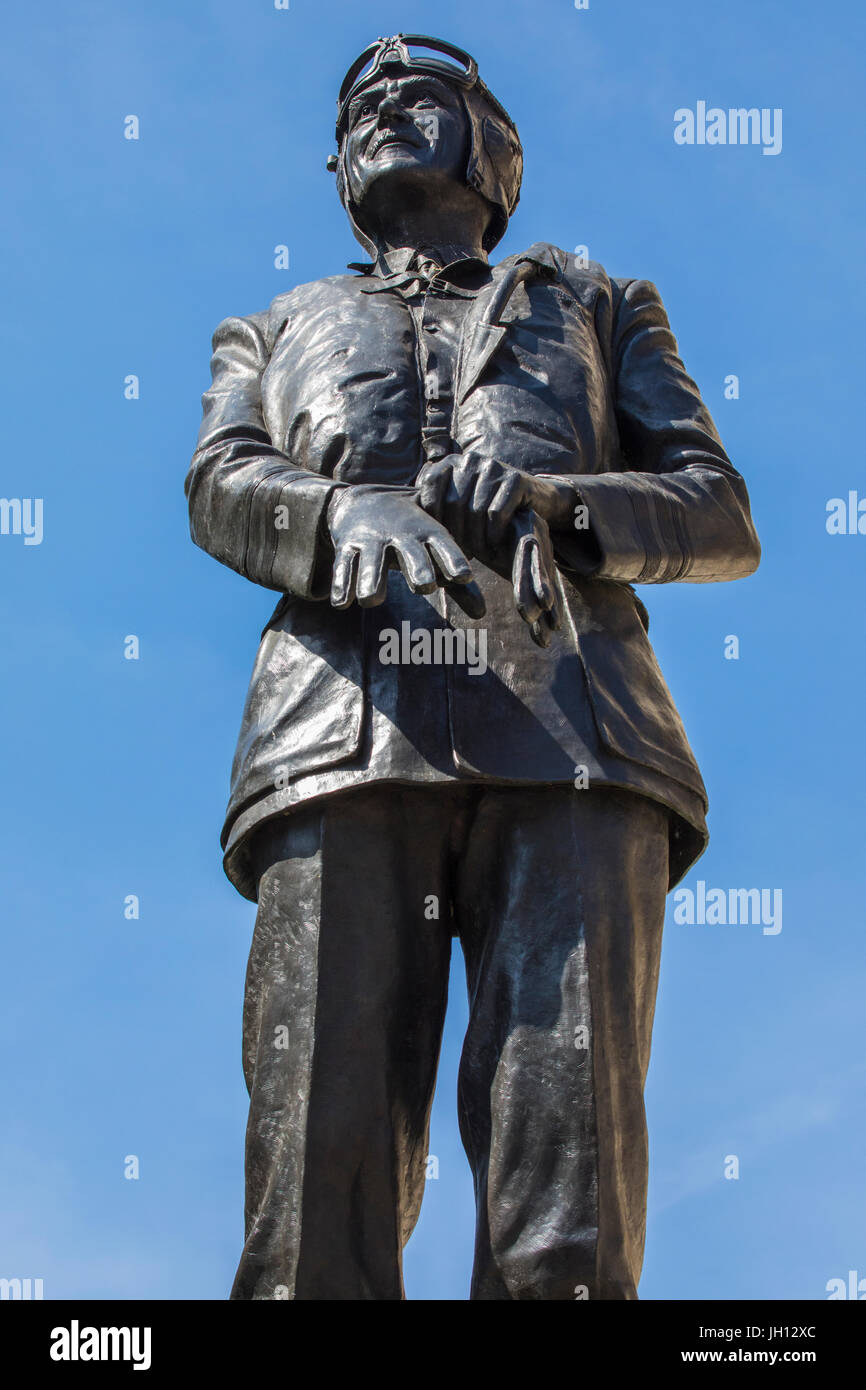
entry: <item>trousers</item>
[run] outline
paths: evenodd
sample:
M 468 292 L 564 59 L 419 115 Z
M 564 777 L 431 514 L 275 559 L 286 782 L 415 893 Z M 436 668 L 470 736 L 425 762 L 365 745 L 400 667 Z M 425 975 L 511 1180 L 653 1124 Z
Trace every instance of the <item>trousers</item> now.
M 428 787 L 388 784 L 327 797 L 262 826 L 255 848 L 258 908 L 246 977 L 242 1061 L 250 1098 L 245 1157 L 245 1240 L 231 1299 L 403 1300 L 402 1251 L 419 1215 L 425 1183 L 430 1117 L 446 1004 L 452 939 L 458 936 L 464 953 L 470 1012 L 457 1085 L 460 1133 L 474 1178 L 477 1218 L 471 1300 L 635 1299 L 643 1257 L 649 1150 L 643 1096 L 650 1053 L 668 875 L 668 810 L 635 792 L 604 788 L 461 784 Z

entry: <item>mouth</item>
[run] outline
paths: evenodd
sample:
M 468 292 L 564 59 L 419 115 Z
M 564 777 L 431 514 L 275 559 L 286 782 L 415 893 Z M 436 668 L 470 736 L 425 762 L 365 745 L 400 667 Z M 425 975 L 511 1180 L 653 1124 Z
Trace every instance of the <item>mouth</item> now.
M 402 133 L 387 131 L 373 136 L 367 148 L 366 155 L 368 160 L 374 159 L 382 148 L 391 145 L 403 145 L 413 148 L 420 148 L 420 141 L 407 133 Z

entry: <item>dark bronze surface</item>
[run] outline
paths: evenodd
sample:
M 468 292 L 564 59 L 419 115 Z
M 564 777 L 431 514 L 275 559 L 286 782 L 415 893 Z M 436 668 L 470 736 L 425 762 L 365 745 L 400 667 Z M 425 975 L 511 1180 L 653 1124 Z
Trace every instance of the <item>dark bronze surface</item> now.
M 247 1155 L 247 1236 L 233 1298 L 401 1299 L 401 1250 L 417 1218 L 452 935 L 461 938 L 472 1013 L 461 1072 L 460 1128 L 475 1177 L 478 1217 L 473 1299 L 635 1298 L 642 1257 L 647 1173 L 643 1100 L 666 894 L 706 845 L 706 789 L 647 637 L 648 618 L 632 584 L 724 581 L 752 574 L 761 556 L 745 488 L 678 353 L 658 292 L 647 280 L 616 279 L 544 242 L 493 265 L 488 259 L 518 201 L 523 155 L 514 125 L 462 50 L 413 36 L 374 44 L 350 69 L 338 105 L 337 190 L 370 261 L 280 295 L 265 312 L 224 320 L 214 335 L 213 379 L 187 484 L 193 540 L 226 565 L 282 596 L 262 636 L 239 736 L 223 838 L 226 873 L 259 907 L 247 981 L 243 1053 L 251 1100 Z M 419 634 L 421 660 L 382 660 L 387 634 Z M 423 659 L 446 632 L 453 658 Z

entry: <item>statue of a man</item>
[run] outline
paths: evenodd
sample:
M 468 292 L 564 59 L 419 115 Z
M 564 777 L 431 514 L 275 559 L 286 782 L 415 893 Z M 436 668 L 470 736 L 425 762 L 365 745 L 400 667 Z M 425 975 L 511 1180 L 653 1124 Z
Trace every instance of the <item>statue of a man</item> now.
M 635 1299 L 644 1247 L 648 1155 L 644 1100 L 666 895 L 707 844 L 705 786 L 647 637 L 647 615 L 631 584 L 731 580 L 754 572 L 761 554 L 745 489 L 681 360 L 656 288 L 645 280 L 619 280 L 543 242 L 493 265 L 489 259 L 518 201 L 523 159 L 516 128 L 465 52 L 418 35 L 375 42 L 350 68 L 338 101 L 336 174 L 341 200 L 370 261 L 279 295 L 267 311 L 223 321 L 214 335 L 213 379 L 187 484 L 193 539 L 213 556 L 281 597 L 261 639 L 237 746 L 223 843 L 228 877 L 258 908 L 245 989 L 243 1063 L 251 1100 L 246 1149 L 246 1237 L 232 1298 L 403 1299 L 402 1252 L 420 1209 L 453 936 L 465 954 L 471 1015 L 460 1068 L 458 1116 L 478 1199 L 472 1299 Z

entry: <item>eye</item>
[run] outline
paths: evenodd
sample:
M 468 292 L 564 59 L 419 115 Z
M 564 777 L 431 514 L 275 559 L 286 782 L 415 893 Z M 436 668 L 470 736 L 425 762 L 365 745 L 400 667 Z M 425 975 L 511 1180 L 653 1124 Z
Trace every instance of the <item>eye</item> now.
M 376 113 L 377 108 L 372 101 L 367 100 L 354 107 L 351 112 L 350 124 L 353 126 L 362 121 L 367 120 Z

